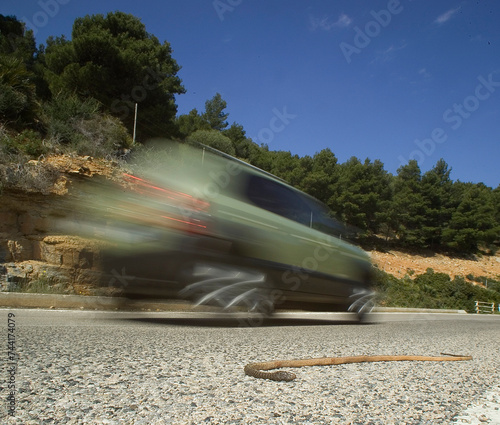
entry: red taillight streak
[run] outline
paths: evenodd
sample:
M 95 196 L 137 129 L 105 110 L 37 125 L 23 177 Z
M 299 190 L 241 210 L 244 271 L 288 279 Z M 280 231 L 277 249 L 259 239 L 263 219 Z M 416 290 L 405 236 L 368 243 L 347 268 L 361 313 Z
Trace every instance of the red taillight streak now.
M 192 202 L 190 206 L 195 209 L 201 211 L 206 211 L 210 207 L 209 203 L 185 193 L 176 191 L 169 190 L 153 185 L 145 180 L 135 176 L 125 173 L 124 172 L 124 176 L 137 181 L 143 186 L 147 188 L 154 189 L 163 192 L 167 194 L 167 198 L 174 200 L 178 200 L 175 195 L 182 197 L 187 198 Z M 201 206 L 197 206 L 196 204 L 201 204 Z
M 145 180 L 132 175 L 126 174 L 124 175 L 128 177 L 136 180 L 146 187 L 154 189 L 170 194 L 174 193 L 181 196 L 191 198 L 189 199 L 194 199 L 191 195 L 176 191 L 172 191 L 167 189 L 156 186 L 150 183 Z
M 145 212 L 140 212 L 129 210 L 130 206 L 122 205 L 121 206 L 122 211 L 128 212 L 128 217 L 134 217 L 142 221 L 147 220 L 148 217 L 152 219 L 158 224 L 161 224 L 156 220 L 158 219 L 154 220 L 155 217 L 159 218 L 158 217 L 166 219 L 196 227 L 203 229 L 207 229 L 207 225 L 200 224 L 163 215 L 158 215 L 154 214 L 154 210 L 149 212 L 143 211 Z

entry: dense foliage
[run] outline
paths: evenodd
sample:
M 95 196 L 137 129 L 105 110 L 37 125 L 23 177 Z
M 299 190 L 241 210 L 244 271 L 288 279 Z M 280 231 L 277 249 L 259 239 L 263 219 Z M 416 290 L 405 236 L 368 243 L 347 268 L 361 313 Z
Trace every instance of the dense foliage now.
M 409 276 L 399 279 L 380 270 L 376 271 L 375 287 L 378 294 L 378 305 L 389 307 L 444 309 L 460 309 L 471 313 L 475 312 L 475 302 L 477 301 L 500 304 L 500 282 L 490 279 L 490 284 L 486 288 L 467 282 L 463 277 L 456 277 L 452 279 L 445 273 L 435 273 L 432 269 L 428 269 L 424 274 L 417 276 L 413 279 Z M 487 279 L 467 276 L 484 284 Z
M 7 161 L 22 163 L 43 154 L 69 152 L 97 156 L 118 156 L 133 148 L 132 139 L 135 104 L 140 105 L 136 139 L 139 143 L 158 137 L 189 143 L 203 143 L 235 156 L 276 175 L 324 202 L 336 217 L 358 231 L 359 240 L 364 243 L 383 242 L 397 247 L 428 248 L 466 253 L 495 250 L 500 242 L 500 186 L 494 189 L 479 183 L 466 183 L 450 179 L 451 169 L 443 159 L 439 160 L 431 170 L 423 173 L 414 159 L 399 168 L 396 175 L 389 174 L 381 161 L 353 157 L 344 163 L 339 163 L 333 152 L 327 148 L 311 156 L 300 157 L 286 151 L 273 151 L 264 145 L 258 145 L 247 137 L 241 124 L 228 122 L 227 104 L 219 93 L 205 102 L 205 111 L 192 110 L 188 114 L 176 116 L 175 96 L 185 91 L 177 74 L 180 68 L 171 55 L 172 50 L 168 42 L 161 42 L 147 31 L 138 18 L 119 12 L 86 17 L 75 20 L 71 41 L 61 37 L 51 37 L 37 49 L 32 31 L 26 31 L 24 24 L 13 17 L 0 16 L 0 183 L 6 184 L 3 170 Z
M 104 110 L 123 120 L 127 127 L 132 130 L 135 102 L 141 105 L 141 117 L 137 129 L 138 138 L 144 140 L 158 133 L 173 134 L 173 123 L 176 113 L 174 95 L 185 92 L 180 80 L 176 75 L 180 68 L 171 56 L 171 48 L 168 42 L 162 43 L 154 36 L 147 33 L 144 25 L 132 15 L 117 12 L 106 15 L 95 15 L 77 19 L 73 25 L 72 40 L 68 41 L 63 37 L 49 38 L 42 59 L 45 67 L 44 74 L 52 95 L 62 92 L 76 94 L 83 98 L 93 97 L 103 105 Z

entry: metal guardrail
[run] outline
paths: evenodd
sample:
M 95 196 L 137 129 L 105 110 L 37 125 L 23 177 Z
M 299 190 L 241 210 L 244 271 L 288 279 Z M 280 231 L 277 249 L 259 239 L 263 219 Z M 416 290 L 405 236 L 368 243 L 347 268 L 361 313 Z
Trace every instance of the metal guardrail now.
M 476 301 L 475 304 L 475 312 L 478 314 L 494 314 L 495 310 L 495 303 L 484 302 Z M 498 307 L 499 313 L 500 311 L 500 304 Z

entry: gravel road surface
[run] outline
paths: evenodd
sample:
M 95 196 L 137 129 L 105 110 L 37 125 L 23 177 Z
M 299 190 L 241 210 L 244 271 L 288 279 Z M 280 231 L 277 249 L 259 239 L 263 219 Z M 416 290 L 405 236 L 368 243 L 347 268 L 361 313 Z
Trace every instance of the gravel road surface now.
M 17 424 L 394 424 L 499 424 L 500 317 L 445 314 L 376 314 L 370 324 L 353 324 L 340 315 L 302 314 L 282 313 L 260 327 L 242 326 L 241 319 L 220 318 L 208 313 L 143 313 L 2 309 L 0 314 L 4 338 L 2 355 L 0 423 Z M 296 368 L 297 380 L 290 382 L 277 382 L 257 379 L 243 375 L 243 366 L 249 362 L 312 357 L 362 355 L 437 355 L 441 352 L 472 355 L 474 360 L 463 362 L 414 362 L 372 363 Z M 12 396 L 7 385 L 15 385 Z

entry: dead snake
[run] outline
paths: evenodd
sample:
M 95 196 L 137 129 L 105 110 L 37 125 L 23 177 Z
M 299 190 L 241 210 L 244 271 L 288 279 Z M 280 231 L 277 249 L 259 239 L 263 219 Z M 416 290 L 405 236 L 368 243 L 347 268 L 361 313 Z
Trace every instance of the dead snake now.
M 257 378 L 268 379 L 278 381 L 292 381 L 297 377 L 294 373 L 287 371 L 276 371 L 270 372 L 270 370 L 285 367 L 299 367 L 308 366 L 333 365 L 367 362 L 400 361 L 459 361 L 472 360 L 472 356 L 467 356 L 441 353 L 441 356 L 384 355 L 369 356 L 363 355 L 358 356 L 336 357 L 329 357 L 293 360 L 280 360 L 248 364 L 244 368 L 245 374 Z

